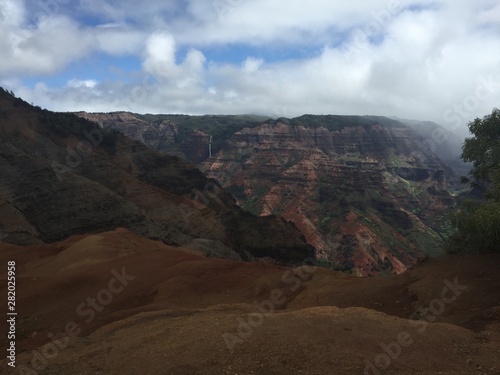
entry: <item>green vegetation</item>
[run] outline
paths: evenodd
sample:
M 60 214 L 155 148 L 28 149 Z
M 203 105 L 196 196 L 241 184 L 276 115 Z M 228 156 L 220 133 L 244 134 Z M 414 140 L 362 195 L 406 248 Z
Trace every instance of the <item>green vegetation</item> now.
M 329 115 L 305 115 L 289 120 L 289 123 L 293 126 L 297 126 L 301 125 L 313 128 L 324 127 L 331 131 L 339 131 L 348 127 L 355 127 L 360 126 L 366 129 L 371 129 L 375 124 L 380 124 L 387 128 L 390 127 L 406 127 L 402 123 L 385 117 L 371 116 L 351 116 Z
M 418 197 L 422 194 L 426 192 L 426 190 L 424 186 L 420 185 L 420 186 L 416 183 L 410 180 L 407 180 L 401 177 L 400 176 L 400 181 L 404 183 L 406 186 L 408 191 L 414 195 L 414 196 Z
M 481 119 L 477 118 L 468 124 L 469 129 L 473 137 L 466 139 L 463 147 L 462 160 L 473 163 L 473 168 L 469 174 L 471 179 L 463 178 L 463 182 L 470 184 L 473 189 L 482 193 L 484 198 L 479 200 L 466 200 L 459 209 L 451 214 L 451 221 L 456 231 L 447 240 L 446 249 L 448 253 L 477 253 L 500 252 L 500 110 L 494 109 L 492 113 Z
M 39 123 L 42 125 L 40 131 L 48 135 L 56 134 L 57 136 L 65 138 L 70 136 L 74 136 L 86 142 L 89 139 L 85 136 L 85 132 L 91 132 L 94 130 L 99 130 L 103 137 L 101 143 L 104 148 L 111 153 L 115 153 L 116 144 L 120 136 L 119 132 L 111 129 L 107 130 L 102 129 L 98 124 L 80 117 L 72 113 L 62 113 L 54 112 L 31 105 L 20 98 L 16 98 L 12 91 L 8 91 L 0 87 L 0 95 L 8 95 L 13 102 L 15 107 L 24 107 L 38 114 Z
M 442 249 L 443 240 L 437 233 L 430 228 L 427 228 L 425 232 L 421 232 L 417 230 L 413 230 L 408 233 L 407 237 L 410 241 L 412 243 L 417 246 L 417 248 L 421 249 L 425 257 L 426 256 L 435 257 L 443 254 Z
M 321 258 L 316 261 L 317 266 L 324 268 L 331 269 L 335 271 L 337 271 L 347 273 L 352 273 L 352 270 L 353 266 L 352 262 L 349 264 L 342 264 L 335 262 L 329 258 L 325 259 L 326 258 Z
M 391 165 L 396 166 L 400 166 L 401 164 L 401 162 L 397 154 L 396 154 L 394 149 L 390 149 L 388 160 L 390 164 Z
M 228 187 L 227 186 L 225 190 L 228 192 L 239 201 L 243 201 L 247 199 L 247 197 L 243 185 L 232 185 Z
M 256 188 L 255 194 L 244 202 L 243 203 L 242 208 L 247 211 L 257 216 L 259 216 L 262 212 L 262 206 L 260 200 L 267 192 L 269 189 L 265 187 L 261 186 L 260 186 Z
M 292 119 L 281 118 L 276 120 L 266 118 L 262 116 L 250 115 L 208 115 L 200 116 L 178 115 L 162 115 L 144 114 L 146 115 L 134 114 L 139 118 L 152 124 L 153 126 L 167 120 L 174 122 L 178 125 L 178 132 L 175 138 L 176 145 L 179 145 L 179 150 L 174 150 L 182 155 L 186 153 L 190 138 L 197 129 L 213 137 L 212 148 L 213 154 L 215 154 L 224 148 L 233 134 L 245 128 L 253 128 L 265 123 L 273 124 L 277 122 L 282 122 L 288 124 L 293 127 L 300 126 L 305 126 L 311 128 L 324 127 L 332 131 L 339 131 L 347 127 L 354 127 L 361 126 L 367 130 L 371 129 L 374 125 L 379 124 L 387 128 L 400 127 L 404 127 L 403 123 L 383 117 L 369 116 L 346 116 L 328 115 L 322 116 L 306 115 Z M 357 155 L 353 154 L 349 161 L 361 161 L 361 154 Z M 287 163 L 286 168 L 295 164 L 293 159 Z
M 301 160 L 301 156 L 297 150 L 293 149 L 292 148 L 291 153 L 289 160 L 285 163 L 282 161 L 281 161 L 283 165 L 283 171 L 285 171 L 290 168 L 296 165 Z
M 61 137 L 65 137 L 74 136 L 84 141 L 88 140 L 85 136 L 85 132 L 90 132 L 93 130 L 98 130 L 102 135 L 102 140 L 99 145 L 103 147 L 106 151 L 112 155 L 116 152 L 116 146 L 118 141 L 122 135 L 119 131 L 112 129 L 102 129 L 98 124 L 80 117 L 72 113 L 60 113 L 52 112 L 45 109 L 39 111 L 39 121 L 47 128 L 46 133 L 49 134 L 54 133 Z
M 82 132 L 85 130 L 89 131 L 95 129 L 100 129 L 100 127 L 95 123 L 79 117 L 71 113 L 56 113 L 44 109 L 39 112 L 39 119 L 41 123 L 45 125 L 53 132 L 62 137 L 66 137 L 74 135 L 82 139 L 83 135 Z
M 135 114 L 137 117 L 153 124 L 160 123 L 167 120 L 171 121 L 178 125 L 178 133 L 175 138 L 175 142 L 180 145 L 181 152 L 186 152 L 189 139 L 197 129 L 213 137 L 212 150 L 214 155 L 226 145 L 226 143 L 233 134 L 245 128 L 251 128 L 256 127 L 266 121 L 266 117 L 250 115 L 210 115 L 200 116 L 178 115 L 159 115 L 147 114 L 145 115 Z

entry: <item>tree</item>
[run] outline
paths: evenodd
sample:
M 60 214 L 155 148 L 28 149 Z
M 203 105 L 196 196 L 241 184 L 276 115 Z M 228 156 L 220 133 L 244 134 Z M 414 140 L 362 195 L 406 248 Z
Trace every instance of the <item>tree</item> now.
M 490 115 L 486 116 L 482 119 L 477 118 L 468 124 L 469 129 L 473 137 L 466 139 L 463 146 L 462 159 L 467 162 L 472 162 L 472 168 L 469 174 L 470 178 L 464 178 L 463 181 L 478 189 L 482 190 L 485 198 L 481 200 L 466 200 L 459 209 L 451 214 L 451 221 L 456 231 L 449 238 L 446 245 L 446 250 L 450 253 L 473 253 L 500 252 L 500 110 L 495 108 Z
M 477 118 L 468 124 L 469 130 L 475 137 L 466 139 L 463 148 L 462 159 L 467 162 L 473 162 L 473 168 L 470 174 L 476 181 L 485 181 L 491 184 L 500 171 L 500 109 L 494 109 L 491 115 L 487 115 L 482 119 Z

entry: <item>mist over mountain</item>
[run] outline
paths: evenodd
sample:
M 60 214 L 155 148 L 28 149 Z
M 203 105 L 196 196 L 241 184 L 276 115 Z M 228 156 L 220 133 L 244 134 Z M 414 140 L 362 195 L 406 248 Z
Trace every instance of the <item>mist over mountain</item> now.
M 423 144 L 439 157 L 444 163 L 453 169 L 456 175 L 461 176 L 466 176 L 470 170 L 470 165 L 463 162 L 460 157 L 462 153 L 462 149 L 465 138 L 431 121 L 420 121 L 404 119 L 399 120 L 408 125 L 418 133 L 422 138 Z

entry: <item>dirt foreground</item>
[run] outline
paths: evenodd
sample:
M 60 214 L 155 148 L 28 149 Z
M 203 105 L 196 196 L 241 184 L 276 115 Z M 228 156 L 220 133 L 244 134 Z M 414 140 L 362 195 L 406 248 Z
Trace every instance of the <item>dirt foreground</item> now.
M 233 374 L 375 375 L 380 374 L 500 374 L 500 256 L 445 257 L 428 260 L 403 274 L 389 277 L 358 278 L 308 265 L 293 269 L 262 263 L 246 263 L 204 258 L 195 254 L 139 237 L 123 229 L 96 235 L 77 236 L 53 245 L 21 247 L 0 243 L 1 294 L 7 302 L 7 263 L 16 261 L 15 369 L 8 364 L 13 362 L 4 356 L 0 362 L 0 374 L 82 375 L 87 374 Z M 5 320 L 2 324 L 1 350 L 8 354 L 10 342 L 5 333 L 11 327 Z M 5 318 L 7 304 L 1 303 Z

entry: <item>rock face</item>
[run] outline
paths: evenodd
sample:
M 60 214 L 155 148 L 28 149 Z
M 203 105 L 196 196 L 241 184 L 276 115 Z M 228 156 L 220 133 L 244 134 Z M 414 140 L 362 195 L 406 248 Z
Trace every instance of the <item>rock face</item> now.
M 216 180 L 232 194 L 243 208 L 257 215 L 279 215 L 295 224 L 317 250 L 317 257 L 336 269 L 349 270 L 358 275 L 403 272 L 423 255 L 438 255 L 441 251 L 442 237 L 447 232 L 446 212 L 455 202 L 448 183 L 456 178 L 452 169 L 444 164 L 425 144 L 431 133 L 427 125 L 424 134 L 402 122 L 382 117 L 340 116 L 306 116 L 298 118 L 225 124 L 220 120 L 213 126 L 211 117 L 195 119 L 180 118 L 175 122 L 178 133 L 182 131 L 192 135 L 180 141 L 176 138 L 164 151 L 184 149 L 184 156 L 196 163 L 207 176 Z M 199 148 L 206 152 L 208 135 L 215 135 L 213 140 L 219 142 L 211 158 L 206 155 L 203 161 L 192 150 Z M 107 115 L 95 114 L 91 116 L 106 127 Z M 152 122 L 165 121 L 164 116 L 160 116 Z M 144 129 L 140 117 L 136 127 Z M 114 123 L 113 128 L 120 129 L 119 124 Z M 203 138 L 197 136 L 203 128 Z
M 229 137 L 236 132 L 247 127 L 254 127 L 264 122 L 267 118 L 259 116 L 244 115 L 240 116 L 217 116 L 213 115 L 201 116 L 173 115 L 141 115 L 124 112 L 108 113 L 94 113 L 78 112 L 77 115 L 97 123 L 103 128 L 117 130 L 131 138 L 141 142 L 156 151 L 164 152 L 181 157 L 195 164 L 205 160 L 210 156 L 210 151 L 214 155 L 223 149 Z
M 383 118 L 347 118 L 324 116 L 322 124 L 311 126 L 308 117 L 267 123 L 235 133 L 223 151 L 203 163 L 200 168 L 209 176 L 216 179 L 237 197 L 243 207 L 256 214 L 265 215 L 278 214 L 295 223 L 318 252 L 317 256 L 338 269 L 351 270 L 360 276 L 383 272 L 403 272 L 424 254 L 435 255 L 440 252 L 441 236 L 445 229 L 443 215 L 454 200 L 447 188 L 447 179 L 452 173 L 436 156 L 417 146 L 418 135 L 403 124 Z
M 61 240 L 75 234 L 104 231 L 124 227 L 140 235 L 174 245 L 188 244 L 197 239 L 213 240 L 236 252 L 244 260 L 254 260 L 261 257 L 272 257 L 280 263 L 298 263 L 314 254 L 314 248 L 307 244 L 295 225 L 280 217 L 261 218 L 250 215 L 237 206 L 233 198 L 216 182 L 208 178 L 191 164 L 175 156 L 157 153 L 113 130 L 104 130 L 96 124 L 70 114 L 59 114 L 33 107 L 1 90 L 0 96 L 0 231 L 4 241 L 22 245 L 44 242 L 49 243 Z M 255 235 L 243 242 L 241 232 L 251 231 Z M 269 227 L 274 229 L 272 237 L 268 235 Z M 114 118 L 126 118 L 126 113 Z M 171 129 L 166 124 L 165 135 Z

